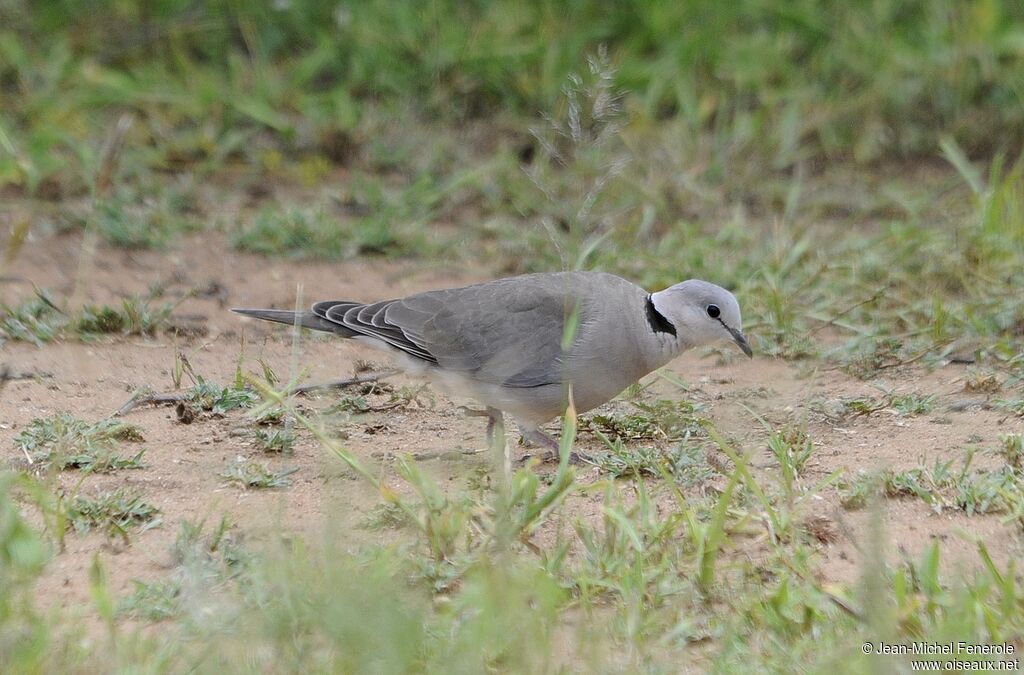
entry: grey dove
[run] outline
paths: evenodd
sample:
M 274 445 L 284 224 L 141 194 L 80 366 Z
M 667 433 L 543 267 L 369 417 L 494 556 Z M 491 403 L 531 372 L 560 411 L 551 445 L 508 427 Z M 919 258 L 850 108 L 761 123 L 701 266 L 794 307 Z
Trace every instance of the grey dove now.
M 685 350 L 723 339 L 731 339 L 750 357 L 753 353 L 743 333 L 739 304 L 732 293 L 707 281 L 688 280 L 652 294 L 619 276 L 597 272 L 565 272 L 522 275 L 459 288 L 430 291 L 370 304 L 348 301 L 321 301 L 305 312 L 270 309 L 232 309 L 245 316 L 304 327 L 370 343 L 393 352 L 401 369 L 424 375 L 447 390 L 474 398 L 486 406 L 489 438 L 504 411 L 515 419 L 525 440 L 556 449 L 557 442 L 539 430 L 539 426 L 566 411 L 569 389 L 577 412 L 584 412 L 607 402 L 637 380 L 665 364 Z

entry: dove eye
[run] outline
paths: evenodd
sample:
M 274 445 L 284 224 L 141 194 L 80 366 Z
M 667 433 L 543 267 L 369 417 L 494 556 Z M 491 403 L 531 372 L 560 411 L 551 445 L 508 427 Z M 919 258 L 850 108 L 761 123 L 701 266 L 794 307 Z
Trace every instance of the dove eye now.
M 707 313 L 711 318 L 716 319 L 720 318 L 720 309 L 717 305 L 709 304 L 706 309 Z

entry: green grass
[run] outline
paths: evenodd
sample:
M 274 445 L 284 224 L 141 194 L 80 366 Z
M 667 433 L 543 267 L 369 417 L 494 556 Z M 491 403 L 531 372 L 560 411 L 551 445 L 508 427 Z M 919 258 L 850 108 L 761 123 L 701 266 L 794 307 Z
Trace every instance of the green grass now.
M 134 131 L 140 139 L 131 164 L 168 169 L 216 166 L 239 156 L 271 163 L 281 154 L 308 156 L 343 165 L 373 140 L 364 129 L 375 105 L 411 105 L 423 115 L 456 121 L 513 112 L 527 115 L 553 107 L 566 77 L 603 43 L 621 70 L 619 83 L 631 92 L 629 106 L 644 120 L 678 119 L 690 132 L 713 128 L 730 155 L 754 147 L 767 150 L 774 166 L 789 166 L 810 156 L 850 156 L 866 161 L 893 154 L 932 153 L 942 133 L 955 133 L 971 153 L 993 150 L 994 139 L 1020 143 L 1024 119 L 1019 107 L 1021 59 L 1016 43 L 1024 16 L 1016 3 L 996 0 L 980 4 L 888 0 L 867 5 L 837 5 L 809 0 L 790 7 L 748 0 L 724 6 L 717 3 L 626 2 L 609 9 L 594 0 L 576 0 L 558 9 L 544 0 L 463 4 L 451 0 L 399 8 L 376 0 L 335 11 L 331 5 L 304 0 L 280 7 L 269 2 L 195 7 L 180 0 L 149 9 L 137 3 L 105 2 L 87 12 L 68 2 L 37 9 L 20 1 L 5 7 L 2 74 L 14 96 L 5 97 L 3 181 L 39 192 L 59 177 L 64 191 L 82 190 L 95 153 L 75 153 L 73 148 L 94 133 L 95 112 L 132 106 L 150 112 Z
M 286 469 L 278 471 L 271 470 L 266 464 L 254 460 L 242 458 L 229 462 L 219 476 L 229 483 L 237 485 L 245 489 L 252 488 L 262 489 L 267 488 L 280 488 L 287 487 L 290 483 L 288 476 L 298 471 L 298 468 Z
M 257 429 L 254 438 L 257 447 L 265 452 L 272 453 L 292 454 L 295 439 L 294 433 L 288 429 L 277 429 L 273 430 Z
M 880 494 L 890 498 L 916 498 L 927 504 L 938 513 L 950 509 L 962 511 L 968 515 L 990 513 L 1003 514 L 1015 519 L 1024 513 L 1024 476 L 1021 472 L 1019 449 L 1020 437 L 1011 435 L 1003 438 L 999 448 L 989 452 L 1003 458 L 1006 464 L 994 469 L 971 469 L 976 450 L 968 450 L 959 469 L 952 460 L 944 462 L 936 460 L 932 467 L 921 466 L 905 471 L 886 469 L 874 475 L 865 473 L 839 486 L 842 503 L 846 508 L 855 509 L 868 505 L 872 498 Z
M 994 405 L 997 409 L 1006 411 L 1019 416 L 1024 416 L 1024 398 L 1016 399 L 1006 399 L 1000 398 L 993 401 Z
M 811 479 L 816 443 L 802 427 L 784 427 L 769 434 L 768 447 L 778 466 L 754 475 L 749 460 L 759 448 L 742 450 L 725 441 L 708 421 L 701 422 L 701 445 L 675 440 L 691 431 L 694 405 L 638 402 L 618 422 L 662 448 L 648 457 L 637 442 L 607 439 L 608 449 L 624 452 L 619 480 L 582 484 L 567 463 L 543 477 L 527 465 L 504 479 L 496 466 L 453 483 L 439 481 L 410 458 L 399 458 L 394 475 L 370 471 L 283 396 L 255 378 L 246 379 L 276 409 L 312 434 L 383 497 L 360 525 L 387 540 L 353 541 L 336 522 L 322 540 L 287 537 L 260 543 L 239 538 L 226 520 L 209 529 L 204 522 L 185 521 L 169 551 L 170 567 L 163 577 L 134 582 L 132 589 L 115 598 L 97 561 L 92 592 L 117 646 L 113 656 L 99 645 L 78 640 L 60 610 L 43 619 L 22 588 L 40 573 L 50 537 L 27 525 L 10 497 L 36 495 L 29 483 L 0 479 L 0 554 L 12 561 L 0 571 L 26 581 L 0 585 L 0 622 L 18 621 L 44 649 L 0 652 L 6 663 L 51 670 L 72 662 L 90 664 L 100 660 L 161 672 L 214 669 L 231 672 L 257 650 L 263 667 L 287 672 L 387 668 L 410 672 L 559 672 L 568 664 L 582 672 L 671 672 L 683 663 L 698 668 L 735 673 L 755 665 L 771 670 L 870 671 L 889 661 L 855 651 L 876 630 L 890 642 L 961 639 L 985 644 L 1015 638 L 1024 627 L 1019 572 L 994 564 L 981 540 L 973 573 L 946 577 L 940 573 L 942 550 L 937 542 L 918 560 L 888 561 L 867 550 L 863 584 L 823 584 L 814 571 L 821 543 L 838 535 L 813 498 L 837 482 L 839 474 Z M 988 453 L 1002 459 L 996 469 L 973 469 L 971 451 L 960 468 L 946 463 L 842 483 L 840 489 L 864 499 L 917 497 L 935 508 L 1024 519 L 1019 436 L 1010 434 Z M 120 491 L 67 500 L 67 522 L 78 530 L 100 529 L 126 538 L 131 529 L 158 523 L 156 509 L 139 497 Z M 224 472 L 225 479 L 252 487 L 286 487 L 287 475 L 243 459 Z M 582 517 L 573 502 L 598 495 L 596 516 Z M 566 459 L 577 428 L 571 415 L 563 424 L 563 455 Z M 121 618 L 162 626 L 147 637 Z M 749 556 L 752 539 L 760 554 Z
M 354 177 L 347 193 L 335 195 L 326 203 L 317 208 L 290 206 L 263 209 L 233 235 L 232 244 L 240 250 L 269 255 L 284 255 L 295 258 L 346 259 L 364 255 L 429 255 L 432 250 L 443 250 L 439 243 L 423 236 L 423 224 L 435 214 L 435 207 L 451 191 L 435 185 L 430 175 L 424 174 L 394 188 L 382 188 L 380 178 Z
M 1014 638 L 1024 626 L 1019 572 L 994 565 L 981 541 L 974 573 L 947 577 L 940 573 L 942 550 L 937 542 L 920 559 L 889 563 L 868 557 L 864 585 L 823 585 L 811 571 L 820 530 L 774 528 L 778 538 L 755 562 L 742 553 L 753 522 L 785 523 L 818 487 L 780 476 L 778 486 L 756 487 L 744 456 L 722 445 L 734 464 L 721 475 L 725 487 L 696 498 L 651 477 L 606 483 L 597 520 L 578 518 L 541 548 L 532 533 L 560 519 L 565 496 L 592 489 L 576 483 L 571 468 L 546 487 L 529 467 L 517 471 L 505 489 L 497 482 L 466 481 L 465 490 L 446 491 L 409 460 L 399 463 L 404 495 L 387 488 L 365 527 L 396 532 L 396 543 L 363 542 L 353 549 L 340 529 L 317 541 L 288 538 L 264 544 L 237 540 L 226 521 L 211 529 L 202 522 L 185 521 L 169 553 L 173 566 L 165 577 L 136 582 L 128 593 L 115 598 L 99 567 L 93 579 L 97 607 L 107 607 L 117 648 L 114 654 L 64 632 L 60 610 L 44 621 L 15 585 L 0 585 L 0 606 L 14 607 L 0 621 L 20 621 L 36 642 L 50 649 L 3 652 L 8 663 L 51 669 L 70 662 L 89 664 L 101 659 L 165 673 L 186 669 L 237 671 L 239 659 L 259 651 L 263 667 L 288 671 L 388 669 L 403 672 L 559 672 L 567 663 L 584 672 L 668 672 L 685 663 L 697 668 L 739 673 L 757 663 L 771 669 L 870 671 L 881 663 L 906 663 L 861 655 L 856 650 L 877 629 L 890 642 L 964 640 L 988 644 Z M 0 568 L 0 574 L 35 578 L 47 542 L 14 511 L 0 518 L 0 553 L 18 550 L 18 563 Z M 154 516 L 146 504 L 122 494 L 90 502 L 88 526 L 127 529 Z M 776 455 L 791 477 L 798 478 L 810 440 L 796 432 L 779 432 Z M 969 466 L 946 482 L 950 469 L 937 466 L 927 477 L 947 491 L 965 482 Z M 161 623 L 160 633 L 145 636 L 116 617 Z M 1012 437 L 1000 447 L 1015 448 Z
M 180 581 L 170 580 L 147 583 L 137 580 L 133 581 L 134 589 L 131 594 L 120 599 L 118 603 L 118 615 L 150 621 L 158 621 L 177 617 L 181 613 L 180 598 L 182 591 Z
M 792 481 L 798 479 L 804 472 L 814 452 L 814 442 L 804 430 L 789 428 L 772 433 L 768 441 L 768 447 L 775 456 L 783 470 L 787 480 Z
M 112 537 L 116 535 L 128 540 L 127 532 L 134 527 L 150 528 L 159 524 L 159 509 L 148 502 L 140 495 L 121 489 L 110 492 L 100 492 L 94 497 L 83 495 L 75 495 L 67 505 L 67 521 L 80 535 L 94 529 L 102 530 Z
M 913 392 L 898 395 L 879 386 L 883 393 L 881 396 L 860 396 L 828 402 L 817 401 L 812 405 L 816 410 L 832 420 L 839 422 L 847 421 L 860 417 L 869 417 L 883 411 L 891 411 L 903 417 L 910 417 L 926 415 L 932 412 L 936 406 L 938 397 L 936 395 Z
M 996 451 L 1003 459 L 1008 466 L 1016 470 L 1024 469 L 1024 435 L 1020 434 L 1008 434 L 1000 437 L 1000 446 Z
M 139 442 L 143 441 L 141 429 L 134 425 L 111 419 L 90 423 L 78 419 L 67 413 L 62 413 L 51 417 L 35 419 L 15 436 L 14 443 L 33 464 L 58 470 L 77 469 L 87 472 L 107 472 L 123 469 L 136 469 L 145 466 L 142 460 L 145 450 L 140 450 L 133 455 L 123 455 L 117 452 L 121 441 Z
M 361 528 L 373 531 L 379 531 L 389 529 L 398 529 L 415 525 L 408 513 L 395 503 L 379 503 L 368 513 L 360 524 Z
M 337 400 L 330 408 L 330 412 L 352 414 L 361 414 L 371 411 L 372 406 L 365 396 L 361 395 L 344 395 Z
M 187 393 L 189 403 L 199 410 L 222 416 L 226 413 L 233 410 L 252 408 L 260 400 L 258 394 L 252 390 L 239 385 L 222 386 L 197 376 L 197 382 Z
M 346 247 L 347 232 L 335 217 L 322 211 L 308 212 L 292 209 L 283 213 L 264 211 L 257 215 L 253 223 L 235 237 L 234 244 L 238 249 L 267 254 L 299 253 L 304 250 L 315 251 L 317 257 L 340 258 L 355 254 L 356 250 L 348 251 Z
M 927 395 L 916 393 L 908 393 L 910 394 L 898 395 L 892 397 L 891 407 L 900 414 L 907 416 L 915 416 L 928 414 L 934 409 L 937 397 L 934 395 Z
M 22 301 L 14 306 L 0 305 L 0 340 L 19 340 L 33 343 L 38 346 L 53 340 L 58 336 L 65 320 L 57 306 L 43 293 L 38 293 L 33 297 Z
M 257 425 L 275 425 L 282 424 L 285 420 L 286 416 L 286 412 L 284 408 L 271 406 L 262 406 L 250 413 L 250 416 Z
M 620 439 L 606 441 L 605 447 L 589 455 L 586 461 L 593 464 L 612 477 L 621 478 L 634 476 L 661 477 L 667 473 L 676 481 L 687 487 L 703 484 L 717 474 L 708 464 L 705 444 L 686 440 L 671 447 L 653 447 L 647 444 L 625 443 Z
M 174 239 L 180 233 L 202 229 L 195 223 L 183 218 L 175 212 L 179 207 L 173 203 L 167 204 L 146 205 L 140 208 L 131 202 L 110 201 L 97 205 L 93 215 L 95 227 L 104 240 L 117 247 L 134 250 L 157 249 L 166 248 Z
M 641 401 L 630 403 L 634 410 L 628 413 L 596 414 L 581 421 L 581 429 L 591 431 L 627 441 L 677 441 L 694 436 L 702 436 L 704 420 L 700 415 L 701 407 L 684 400 L 671 400 L 663 399 L 649 403 Z
M 74 331 L 82 339 L 88 339 L 107 334 L 154 336 L 167 322 L 178 303 L 166 302 L 159 306 L 153 307 L 150 300 L 135 297 L 122 300 L 121 308 L 105 305 L 101 306 L 85 305 L 74 322 Z
M 133 591 L 118 598 L 116 604 L 116 617 L 137 619 L 148 622 L 175 620 L 184 622 L 189 620 L 185 613 L 194 610 L 198 594 L 216 592 L 220 587 L 234 582 L 244 565 L 244 555 L 233 540 L 228 522 L 222 519 L 216 528 L 208 529 L 205 522 L 184 520 L 169 552 L 172 568 L 168 576 L 150 581 L 132 580 Z
M 171 314 L 179 302 L 166 302 L 156 305 L 151 298 L 134 296 L 123 299 L 120 306 L 86 304 L 78 312 L 68 313 L 59 307 L 48 292 L 37 290 L 34 297 L 24 300 L 14 306 L 0 305 L 0 340 L 17 340 L 34 343 L 38 346 L 58 340 L 71 338 L 89 342 L 103 335 L 132 335 L 155 336 L 167 323 Z

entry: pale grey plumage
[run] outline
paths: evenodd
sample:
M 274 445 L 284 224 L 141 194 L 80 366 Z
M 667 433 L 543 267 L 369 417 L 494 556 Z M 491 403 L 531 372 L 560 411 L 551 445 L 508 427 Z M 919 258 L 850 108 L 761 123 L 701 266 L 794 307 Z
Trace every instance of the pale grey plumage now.
M 623 278 L 595 271 L 524 275 L 455 289 L 431 291 L 393 300 L 367 304 L 345 301 L 317 302 L 310 311 L 298 314 L 281 310 L 232 310 L 248 316 L 332 332 L 344 337 L 369 340 L 398 352 L 406 369 L 423 372 L 446 387 L 471 396 L 492 408 L 512 414 L 525 432 L 536 438 L 537 426 L 564 412 L 569 384 L 576 408 L 581 412 L 600 405 L 686 349 L 722 337 L 731 337 L 749 354 L 750 350 L 740 331 L 739 305 L 730 292 L 709 283 L 692 279 L 652 295 Z M 563 337 L 575 330 L 570 346 L 563 351 Z

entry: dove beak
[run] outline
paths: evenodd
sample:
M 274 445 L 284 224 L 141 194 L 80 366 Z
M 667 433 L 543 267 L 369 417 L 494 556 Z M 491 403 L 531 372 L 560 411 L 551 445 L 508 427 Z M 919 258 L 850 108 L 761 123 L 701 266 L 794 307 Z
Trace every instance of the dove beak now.
M 753 357 L 753 351 L 743 333 L 740 330 L 725 326 L 735 342 L 746 355 L 751 358 Z

